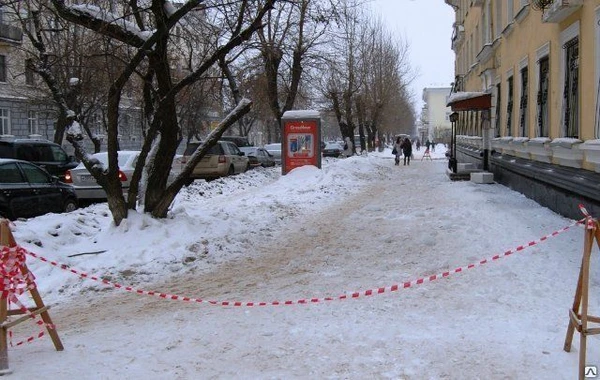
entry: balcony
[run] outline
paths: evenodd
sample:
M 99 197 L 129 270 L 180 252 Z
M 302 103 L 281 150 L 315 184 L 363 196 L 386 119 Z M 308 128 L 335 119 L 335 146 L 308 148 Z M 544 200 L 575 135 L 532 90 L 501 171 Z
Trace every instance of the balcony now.
M 22 42 L 23 34 L 22 29 L 14 26 L 3 23 L 0 23 L 0 42 L 5 42 L 21 44 Z
M 583 0 L 555 0 L 544 9 L 542 20 L 546 23 L 559 23 L 566 19 L 569 16 L 582 7 L 583 3 Z

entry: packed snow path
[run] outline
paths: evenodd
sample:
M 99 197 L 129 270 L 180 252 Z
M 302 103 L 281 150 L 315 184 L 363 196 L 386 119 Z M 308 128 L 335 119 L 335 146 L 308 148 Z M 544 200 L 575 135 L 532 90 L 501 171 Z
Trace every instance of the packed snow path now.
M 65 352 L 56 352 L 47 340 L 8 351 L 14 378 L 41 376 L 64 379 L 274 379 L 354 379 L 377 378 L 404 379 L 572 379 L 576 377 L 579 339 L 576 333 L 571 354 L 562 350 L 583 247 L 583 230 L 574 227 L 566 233 L 505 259 L 450 277 L 392 293 L 306 305 L 251 307 L 224 307 L 165 300 L 113 290 L 86 293 L 54 306 L 50 312 L 65 346 Z M 378 167 L 359 193 L 346 195 L 323 207 L 285 217 L 257 242 L 247 245 L 247 255 L 198 269 L 172 274 L 165 268 L 164 280 L 140 288 L 212 300 L 247 301 L 278 301 L 328 297 L 400 283 L 470 264 L 546 235 L 571 223 L 502 186 L 450 182 L 445 173 L 446 161 L 413 161 L 410 166 L 394 166 L 393 159 L 379 158 Z M 588 339 L 588 354 L 591 364 L 600 365 L 600 340 Z M 597 264 L 592 276 L 592 311 L 599 305 Z

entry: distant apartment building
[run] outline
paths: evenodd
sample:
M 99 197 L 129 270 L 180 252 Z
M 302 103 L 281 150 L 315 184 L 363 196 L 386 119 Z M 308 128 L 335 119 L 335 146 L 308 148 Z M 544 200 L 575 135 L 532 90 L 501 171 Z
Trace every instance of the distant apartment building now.
M 0 138 L 39 138 L 53 140 L 58 112 L 56 105 L 47 86 L 37 74 L 27 66 L 29 52 L 34 50 L 29 40 L 24 34 L 21 25 L 11 7 L 0 5 Z M 204 81 L 193 89 L 185 98 L 187 103 L 180 102 L 179 120 L 183 135 L 209 133 L 211 124 L 222 119 L 221 103 L 208 97 L 198 88 L 209 81 Z M 140 149 L 143 142 L 144 130 L 147 126 L 143 113 L 141 95 L 141 84 L 134 82 L 125 89 L 120 104 L 118 141 L 121 149 Z M 90 101 L 82 101 L 88 110 L 84 118 L 78 115 L 80 122 L 89 128 L 91 134 L 97 137 L 101 142 L 100 150 L 106 150 L 106 126 L 107 120 L 105 94 L 99 94 Z M 184 40 L 181 36 L 183 27 L 177 26 L 175 30 L 175 49 L 179 52 L 194 48 L 189 44 L 201 43 L 201 37 L 192 40 L 196 33 L 191 30 Z M 173 54 L 171 69 L 171 73 L 175 79 L 179 80 L 190 73 L 190 68 L 186 66 L 186 54 Z M 114 1 L 109 1 L 103 6 L 112 11 L 117 10 L 120 5 Z M 88 149 L 92 149 L 93 145 L 90 138 L 86 136 L 82 142 Z M 74 150 L 69 142 L 63 140 L 63 146 L 70 154 Z M 93 70 L 97 62 L 89 59 L 85 61 Z M 80 80 L 80 86 L 95 86 Z M 198 12 L 193 12 L 193 17 L 202 17 Z M 99 87 L 97 91 L 106 91 L 107 87 Z M 67 88 L 66 83 L 59 83 L 60 87 Z M 80 78 L 66 78 L 70 82 Z M 65 72 L 76 71 L 66 68 Z M 185 149 L 184 142 L 179 150 Z
M 418 128 L 419 138 L 423 143 L 427 140 L 446 143 L 449 143 L 450 139 L 451 125 L 449 117 L 451 113 L 451 108 L 447 106 L 448 97 L 452 89 L 451 87 L 428 87 L 423 89 L 422 95 L 422 99 L 424 103 L 421 113 L 421 126 Z
M 27 62 L 20 49 L 23 44 L 23 32 L 12 16 L 0 7 L 0 136 L 39 137 L 52 137 L 54 115 L 51 104 L 43 100 L 47 98 L 37 89 L 38 83 L 35 75 L 27 66 Z
M 573 219 L 581 217 L 577 205 L 583 203 L 600 215 L 600 113 L 600 0 L 444 0 L 456 12 L 450 44 L 456 55 L 454 85 L 448 103 L 457 114 L 456 131 L 456 157 L 458 161 L 472 163 L 494 173 L 495 180 L 525 194 L 539 203 Z

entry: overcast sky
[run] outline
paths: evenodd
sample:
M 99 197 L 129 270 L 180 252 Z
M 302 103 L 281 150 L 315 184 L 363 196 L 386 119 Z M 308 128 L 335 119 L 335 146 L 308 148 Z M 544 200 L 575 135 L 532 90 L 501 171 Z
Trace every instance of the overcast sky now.
M 419 72 L 412 85 L 412 90 L 415 96 L 418 112 L 422 105 L 422 90 L 426 87 L 449 87 L 454 78 L 454 54 L 451 48 L 452 24 L 454 20 L 454 10 L 442 0 L 373 0 L 371 5 L 375 14 L 381 16 L 389 27 L 390 31 L 399 36 L 404 37 L 410 46 L 410 60 L 413 67 Z

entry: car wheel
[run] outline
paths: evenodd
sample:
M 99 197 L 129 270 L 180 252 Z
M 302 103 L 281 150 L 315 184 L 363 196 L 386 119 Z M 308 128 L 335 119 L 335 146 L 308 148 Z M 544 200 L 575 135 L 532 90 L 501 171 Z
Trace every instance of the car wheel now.
M 230 176 L 235 174 L 235 170 L 233 165 L 231 165 L 229 169 L 228 174 Z
M 78 207 L 77 201 L 73 199 L 68 199 L 65 203 L 63 209 L 64 212 L 71 212 L 77 209 Z

